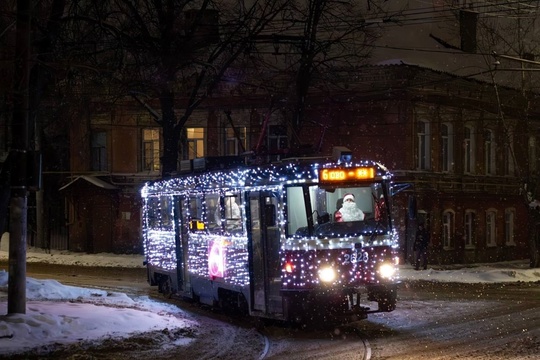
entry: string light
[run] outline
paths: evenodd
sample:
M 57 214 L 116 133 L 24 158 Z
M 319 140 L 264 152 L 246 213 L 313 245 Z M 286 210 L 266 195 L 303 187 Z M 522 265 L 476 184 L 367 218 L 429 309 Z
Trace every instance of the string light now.
M 358 232 L 344 236 L 336 232 L 320 236 L 315 233 L 309 236 L 287 234 L 287 205 L 286 190 L 287 186 L 318 185 L 318 169 L 347 168 L 369 166 L 375 168 L 376 181 L 390 187 L 391 173 L 381 164 L 370 161 L 355 163 L 302 163 L 301 161 L 254 167 L 241 167 L 183 175 L 146 184 L 141 190 L 143 201 L 143 235 L 145 256 L 149 266 L 169 272 L 177 271 L 178 255 L 183 253 L 187 261 L 187 271 L 193 276 L 211 280 L 221 279 L 231 285 L 246 286 L 250 284 L 250 277 L 248 263 L 250 249 L 245 199 L 239 196 L 241 217 L 240 230 L 228 230 L 223 219 L 217 229 L 209 229 L 213 218 L 207 199 L 207 195 L 242 195 L 247 192 L 268 191 L 277 197 L 276 220 L 279 229 L 281 278 L 282 288 L 286 290 L 301 289 L 314 289 L 322 286 L 353 287 L 368 283 L 374 284 L 397 280 L 397 275 L 389 279 L 382 279 L 377 274 L 377 266 L 386 261 L 394 262 L 394 253 L 398 245 L 396 230 L 386 229 L 363 229 Z M 332 283 L 322 284 L 318 271 L 329 267 L 335 271 L 335 277 L 328 277 Z M 190 199 L 198 199 L 201 211 L 197 214 L 192 214 L 193 209 L 189 204 Z M 200 216 L 202 229 L 190 228 L 189 221 Z M 187 242 L 175 240 L 187 234 Z

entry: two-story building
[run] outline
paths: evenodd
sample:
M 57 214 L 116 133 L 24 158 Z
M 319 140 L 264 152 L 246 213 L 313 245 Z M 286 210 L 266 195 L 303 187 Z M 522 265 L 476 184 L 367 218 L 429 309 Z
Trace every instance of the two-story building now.
M 347 146 L 359 158 L 369 158 L 382 162 L 395 172 L 395 215 L 404 259 L 411 260 L 412 241 L 418 221 L 426 222 L 432 235 L 430 258 L 435 263 L 484 262 L 527 258 L 529 233 L 528 207 L 522 192 L 524 183 L 538 172 L 539 111 L 533 73 L 525 68 L 535 65 L 535 38 L 522 33 L 518 40 L 523 46 L 514 49 L 488 35 L 498 25 L 512 26 L 512 17 L 505 17 L 500 24 L 493 21 L 491 14 L 518 10 L 500 9 L 496 6 L 435 2 L 427 7 L 425 2 L 407 1 L 394 4 L 401 10 L 389 21 L 381 22 L 370 59 L 346 69 L 331 69 L 335 83 L 325 83 L 326 91 L 312 89 L 306 101 L 306 118 L 298 143 L 311 145 L 314 154 L 329 154 L 333 146 Z M 70 174 L 59 189 L 66 202 L 69 239 L 65 246 L 72 250 L 92 252 L 140 252 L 139 188 L 145 181 L 160 177 L 163 133 L 146 109 L 128 96 L 112 108 L 90 105 L 84 108 L 69 128 Z M 193 113 L 186 125 L 188 150 L 181 155 L 185 158 L 239 154 L 256 149 L 255 161 L 270 161 L 284 156 L 293 134 L 288 123 L 292 105 L 283 94 L 290 94 L 285 87 L 278 92 L 282 99 L 269 108 L 271 94 L 249 86 L 249 80 L 236 77 L 234 84 L 227 81 Z M 508 54 L 530 61 L 513 63 Z M 500 30 L 500 37 L 516 35 Z M 149 99 L 150 108 L 157 104 Z

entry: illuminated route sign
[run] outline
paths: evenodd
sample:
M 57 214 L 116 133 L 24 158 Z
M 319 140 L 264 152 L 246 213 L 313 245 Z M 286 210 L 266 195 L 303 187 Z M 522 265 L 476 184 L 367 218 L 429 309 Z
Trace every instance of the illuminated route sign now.
M 352 167 L 350 168 L 342 168 L 320 169 L 319 172 L 319 183 L 325 183 L 348 182 L 360 180 L 373 179 L 375 176 L 375 167 Z

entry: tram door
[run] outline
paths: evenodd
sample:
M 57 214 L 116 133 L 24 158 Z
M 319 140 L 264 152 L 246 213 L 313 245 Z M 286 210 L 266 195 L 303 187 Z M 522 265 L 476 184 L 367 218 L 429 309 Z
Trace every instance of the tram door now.
M 275 193 L 268 192 L 254 192 L 249 195 L 250 207 L 252 248 L 253 252 L 252 259 L 253 269 L 251 293 L 251 309 L 269 314 L 282 314 L 283 310 L 281 297 L 279 293 L 281 284 L 280 257 L 279 258 L 280 242 L 280 231 L 277 214 L 279 201 Z
M 192 296 L 190 289 L 191 289 L 189 274 L 187 270 L 188 252 L 188 226 L 186 225 L 189 218 L 189 213 L 185 197 L 175 196 L 175 204 L 174 209 L 175 213 L 176 245 L 177 267 L 178 289 L 179 293 L 186 297 L 191 298 Z

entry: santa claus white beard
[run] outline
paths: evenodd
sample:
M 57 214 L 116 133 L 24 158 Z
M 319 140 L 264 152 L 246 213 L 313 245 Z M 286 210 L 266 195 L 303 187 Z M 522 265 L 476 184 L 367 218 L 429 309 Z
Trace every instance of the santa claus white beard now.
M 357 208 L 355 203 L 353 202 L 344 202 L 343 206 L 340 211 L 343 221 L 360 221 L 364 219 L 364 215 L 362 211 L 358 208 Z

